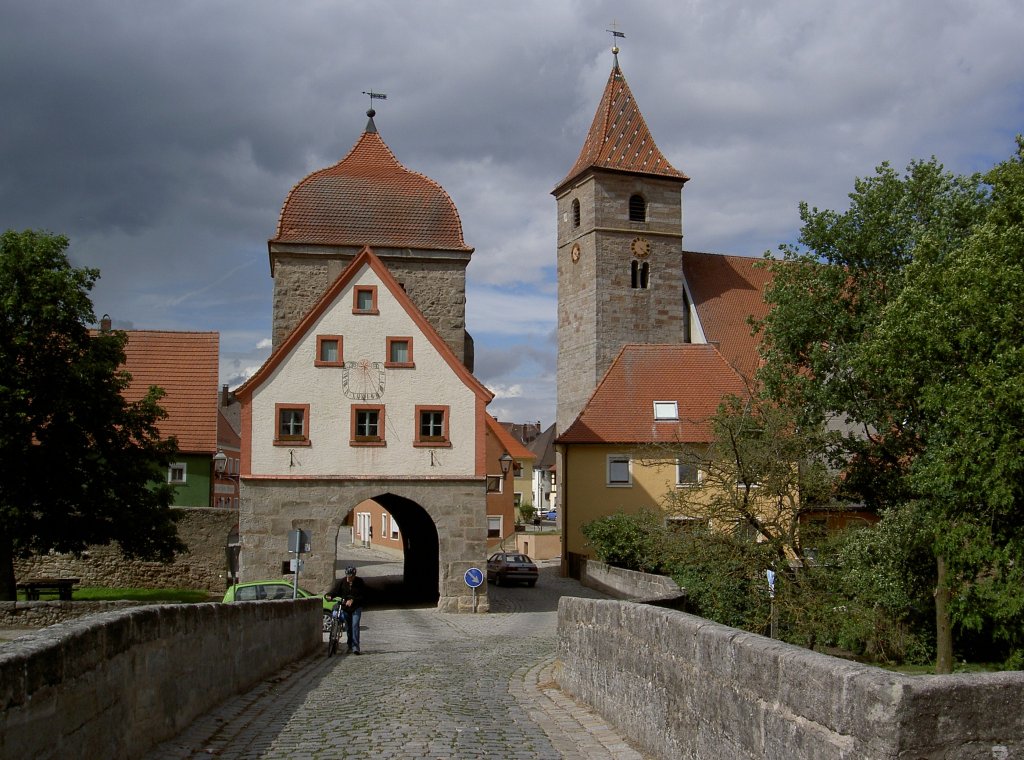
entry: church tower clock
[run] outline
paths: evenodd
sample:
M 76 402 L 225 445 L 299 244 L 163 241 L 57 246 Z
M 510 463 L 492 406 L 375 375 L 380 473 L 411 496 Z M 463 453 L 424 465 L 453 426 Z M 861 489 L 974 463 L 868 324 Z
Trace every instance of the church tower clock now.
M 618 48 L 613 46 L 614 64 L 583 147 L 572 169 L 553 191 L 557 204 L 558 357 L 557 376 L 557 431 L 566 431 L 623 345 L 629 343 L 655 343 L 676 344 L 685 342 L 681 188 L 689 178 L 666 161 L 653 139 L 618 64 Z

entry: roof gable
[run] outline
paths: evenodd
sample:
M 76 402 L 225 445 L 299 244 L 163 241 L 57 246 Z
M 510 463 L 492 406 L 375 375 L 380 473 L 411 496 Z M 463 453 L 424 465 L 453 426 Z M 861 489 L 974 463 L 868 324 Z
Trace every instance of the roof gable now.
M 604 169 L 652 175 L 678 180 L 681 185 L 690 178 L 672 166 L 657 147 L 616 59 L 591 126 L 580 153 L 573 167 L 556 188 L 554 192 L 589 169 Z
M 130 385 L 124 392 L 125 399 L 132 402 L 141 400 L 153 385 L 163 388 L 166 394 L 159 403 L 169 416 L 157 424 L 162 437 L 177 437 L 179 450 L 188 453 L 214 453 L 217 449 L 219 347 L 219 335 L 215 332 L 132 331 L 126 331 L 125 360 L 124 368 L 133 376 Z
M 771 280 L 770 268 L 762 265 L 764 260 L 756 258 L 684 251 L 682 255 L 684 278 L 706 339 L 717 344 L 722 355 L 748 381 L 752 381 L 760 363 L 758 349 L 759 339 L 753 335 L 749 319 L 762 320 L 770 309 L 764 300 L 765 289 Z
M 663 443 L 707 443 L 712 439 L 710 419 L 716 412 L 721 401 L 727 395 L 745 395 L 746 388 L 741 378 L 714 346 L 705 344 L 630 344 L 623 347 L 594 391 L 583 410 L 567 431 L 558 437 L 558 443 L 605 443 L 628 444 Z M 677 403 L 678 420 L 655 420 L 654 405 L 656 401 Z
M 520 442 L 500 423 L 488 414 L 487 417 L 487 426 L 510 455 L 516 459 L 528 459 L 532 460 L 536 458 L 535 453 L 527 448 Z
M 343 292 L 364 267 L 369 267 L 402 308 L 412 319 L 423 335 L 437 351 L 447 364 L 469 389 L 473 391 L 485 404 L 493 400 L 493 394 L 472 375 L 415 305 L 385 265 L 366 245 L 349 265 L 334 281 L 298 324 L 254 375 L 235 391 L 235 395 L 241 399 L 249 397 L 259 386 L 263 384 L 299 343 L 314 327 L 323 314 L 333 306 Z

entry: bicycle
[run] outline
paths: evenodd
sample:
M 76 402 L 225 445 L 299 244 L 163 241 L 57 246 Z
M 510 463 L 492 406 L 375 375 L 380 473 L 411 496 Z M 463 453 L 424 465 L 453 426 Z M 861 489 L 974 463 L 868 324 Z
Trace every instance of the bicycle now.
M 331 613 L 331 621 L 327 646 L 327 657 L 330 658 L 336 653 L 340 637 L 346 630 L 346 623 L 342 608 L 342 603 L 339 599 L 332 608 Z

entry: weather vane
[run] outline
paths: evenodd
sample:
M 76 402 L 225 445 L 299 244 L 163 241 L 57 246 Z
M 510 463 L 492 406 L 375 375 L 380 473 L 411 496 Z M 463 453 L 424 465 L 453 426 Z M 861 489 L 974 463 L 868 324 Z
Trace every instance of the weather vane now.
M 372 90 L 366 91 L 362 91 L 362 94 L 369 96 L 370 100 L 370 112 L 374 111 L 373 106 L 373 100 L 378 99 L 383 100 L 388 98 L 386 94 L 376 92 Z M 375 114 L 370 114 L 371 116 Z
M 611 29 L 605 30 L 610 33 L 613 37 L 613 45 L 617 51 L 617 46 L 615 43 L 616 38 L 625 38 L 625 33 L 618 31 L 618 23 L 614 19 L 611 23 Z

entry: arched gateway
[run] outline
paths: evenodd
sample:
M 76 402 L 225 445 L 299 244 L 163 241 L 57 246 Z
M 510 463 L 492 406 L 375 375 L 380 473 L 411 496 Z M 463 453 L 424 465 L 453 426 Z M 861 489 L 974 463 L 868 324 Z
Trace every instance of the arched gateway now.
M 441 610 L 473 611 L 473 594 L 463 581 L 465 570 L 484 561 L 490 537 L 512 534 L 512 488 L 505 488 L 498 460 L 508 451 L 485 409 L 493 396 L 472 374 L 472 341 L 465 332 L 465 270 L 473 249 L 465 244 L 457 211 L 445 191 L 433 181 L 400 165 L 377 133 L 371 114 L 366 130 L 342 162 L 307 176 L 289 192 L 268 250 L 275 281 L 273 351 L 266 363 L 235 392 L 242 409 L 242 453 L 239 568 L 242 581 L 278 574 L 287 553 L 287 533 L 298 528 L 311 533 L 312 551 L 304 557 L 304 581 L 312 590 L 325 591 L 334 579 L 335 539 L 345 515 L 366 498 L 376 501 L 402 526 L 407 591 L 436 597 Z M 486 595 L 477 595 L 475 610 L 487 611 Z

